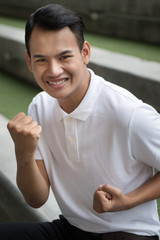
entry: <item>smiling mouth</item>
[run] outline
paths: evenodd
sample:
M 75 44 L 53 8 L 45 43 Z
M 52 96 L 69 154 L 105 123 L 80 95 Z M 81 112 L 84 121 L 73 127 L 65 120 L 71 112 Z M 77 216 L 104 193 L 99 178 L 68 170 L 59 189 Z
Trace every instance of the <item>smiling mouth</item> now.
M 46 81 L 49 85 L 56 86 L 58 86 L 56 87 L 63 85 L 67 80 L 68 82 L 68 78 L 64 78 L 64 79 L 57 81 Z

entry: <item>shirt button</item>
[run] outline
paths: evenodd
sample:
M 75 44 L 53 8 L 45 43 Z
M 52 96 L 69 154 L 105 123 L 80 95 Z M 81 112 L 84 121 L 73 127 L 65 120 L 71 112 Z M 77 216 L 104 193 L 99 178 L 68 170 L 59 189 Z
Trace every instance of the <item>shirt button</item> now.
M 74 137 L 70 136 L 68 138 L 70 142 L 74 142 L 75 141 Z
M 67 119 L 68 122 L 71 122 L 72 120 L 71 116 L 70 118 L 69 116 Z

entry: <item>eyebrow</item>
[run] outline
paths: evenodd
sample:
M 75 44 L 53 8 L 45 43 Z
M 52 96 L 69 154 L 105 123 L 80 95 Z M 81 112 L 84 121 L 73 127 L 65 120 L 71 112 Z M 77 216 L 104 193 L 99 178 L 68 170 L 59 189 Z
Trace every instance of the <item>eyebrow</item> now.
M 70 50 L 65 50 L 61 52 L 56 55 L 56 57 L 61 56 L 67 54 L 72 54 L 72 51 Z M 36 54 L 32 57 L 35 58 L 41 58 L 48 57 L 46 55 Z
M 61 53 L 57 54 L 57 56 L 61 56 L 67 54 L 71 54 L 73 52 L 70 50 L 67 50 L 63 51 Z
M 35 58 L 42 58 L 46 56 L 40 54 L 36 54 L 32 57 Z

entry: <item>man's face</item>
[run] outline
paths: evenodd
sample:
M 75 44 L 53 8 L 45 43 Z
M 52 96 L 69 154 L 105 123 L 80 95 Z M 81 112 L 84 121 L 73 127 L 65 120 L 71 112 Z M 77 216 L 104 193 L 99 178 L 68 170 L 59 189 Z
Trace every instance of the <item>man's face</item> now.
M 40 87 L 50 95 L 55 98 L 57 98 L 62 108 L 63 108 L 64 103 L 78 105 L 84 96 L 88 88 L 90 76 L 87 70 L 86 65 L 89 61 L 90 55 L 90 45 L 86 41 L 81 52 L 79 48 L 75 36 L 68 27 L 66 27 L 56 31 L 49 31 L 45 30 L 35 27 L 32 32 L 29 44 L 31 57 L 30 58 L 26 52 L 27 61 L 29 68 L 33 72 L 35 79 Z

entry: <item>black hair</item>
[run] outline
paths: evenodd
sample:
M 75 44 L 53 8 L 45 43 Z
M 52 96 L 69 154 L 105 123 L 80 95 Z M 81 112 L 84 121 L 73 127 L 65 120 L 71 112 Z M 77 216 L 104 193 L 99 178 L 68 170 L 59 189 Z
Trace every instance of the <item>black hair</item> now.
M 84 34 L 83 36 L 84 30 L 84 24 L 82 19 L 78 14 L 71 10 L 61 5 L 55 4 L 50 4 L 36 10 L 30 17 L 26 24 L 25 31 L 25 39 L 26 49 L 30 57 L 30 51 L 29 42 L 31 35 L 32 32 L 35 26 L 42 28 L 40 29 L 49 30 L 57 30 L 62 28 L 68 26 L 69 28 L 74 34 L 76 38 L 80 51 L 81 51 L 84 43 Z

